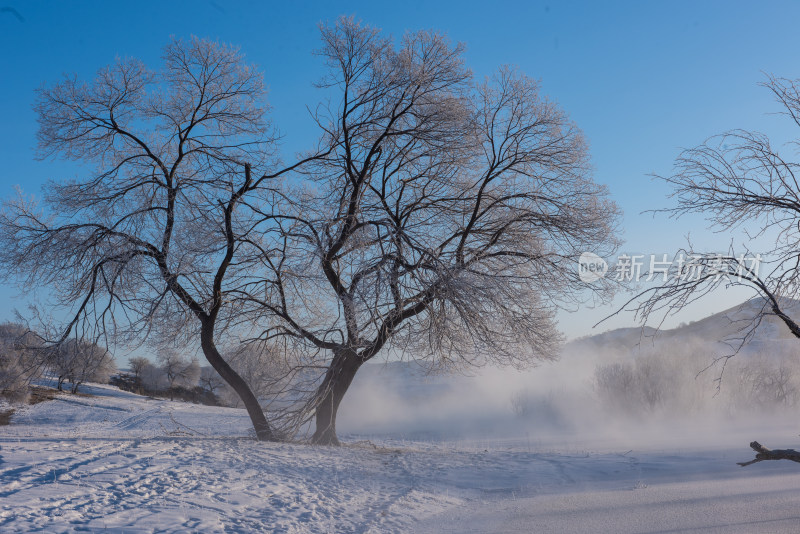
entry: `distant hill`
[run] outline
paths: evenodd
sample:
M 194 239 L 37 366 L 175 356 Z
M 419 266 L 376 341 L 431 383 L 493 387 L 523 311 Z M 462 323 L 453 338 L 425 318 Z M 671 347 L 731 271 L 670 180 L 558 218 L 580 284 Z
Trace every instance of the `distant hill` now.
M 588 360 L 596 361 L 634 355 L 639 349 L 678 347 L 688 345 L 701 346 L 711 356 L 730 353 L 745 330 L 750 327 L 764 304 L 764 298 L 755 298 L 741 304 L 693 322 L 671 329 L 657 329 L 649 326 L 620 328 L 580 338 L 569 342 L 564 346 L 562 358 L 573 359 L 578 355 L 585 355 Z M 386 362 L 369 362 L 361 369 L 359 381 L 380 380 L 385 384 L 404 389 L 413 397 L 433 388 L 446 388 L 456 377 L 446 374 L 429 374 L 424 364 L 412 361 L 390 361 Z M 795 338 L 779 318 L 768 315 L 758 324 L 752 337 L 739 353 L 743 356 L 774 353 L 784 354 L 796 352 L 800 358 L 800 339 Z M 800 319 L 800 301 L 789 301 L 783 305 L 785 312 Z
M 754 319 L 764 307 L 766 301 L 762 298 L 755 298 L 741 304 L 699 320 L 671 329 L 657 329 L 650 327 L 621 328 L 573 340 L 565 346 L 564 352 L 568 353 L 590 349 L 606 352 L 620 352 L 633 351 L 640 347 L 672 345 L 690 341 L 707 345 L 721 352 L 730 352 L 732 347 L 738 347 L 738 341 L 748 329 L 755 327 L 755 333 L 742 348 L 740 355 L 759 354 L 773 350 L 783 353 L 787 351 L 795 350 L 800 354 L 800 339 L 795 338 L 783 322 L 775 315 L 766 315 L 756 327 Z M 800 319 L 800 300 L 784 301 L 784 311 L 789 315 Z

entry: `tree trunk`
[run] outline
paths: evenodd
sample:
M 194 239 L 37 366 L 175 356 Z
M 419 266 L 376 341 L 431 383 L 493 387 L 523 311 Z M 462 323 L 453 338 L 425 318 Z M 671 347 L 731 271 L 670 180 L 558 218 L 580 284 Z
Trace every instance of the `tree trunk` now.
M 272 430 L 257 399 L 245 381 L 230 367 L 217 350 L 214 340 L 214 324 L 210 321 L 203 321 L 201 328 L 201 347 L 208 362 L 233 389 L 243 402 L 256 432 L 256 436 L 259 441 L 278 441 Z
M 336 418 L 339 405 L 361 364 L 356 352 L 351 349 L 341 349 L 334 351 L 334 357 L 322 383 L 316 393 L 317 404 L 316 409 L 316 429 L 312 439 L 312 443 L 326 445 L 340 445 L 336 432 Z

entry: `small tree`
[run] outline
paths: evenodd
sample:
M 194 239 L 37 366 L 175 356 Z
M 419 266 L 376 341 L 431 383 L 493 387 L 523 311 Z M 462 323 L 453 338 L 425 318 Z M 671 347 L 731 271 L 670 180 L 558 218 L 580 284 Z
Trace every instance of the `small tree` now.
M 87 381 L 106 382 L 110 376 L 116 369 L 113 358 L 109 352 L 95 344 L 84 341 L 71 339 L 50 350 L 49 367 L 56 377 L 58 390 L 62 392 L 65 381 L 72 384 L 70 389 L 73 394 L 77 393 L 79 386 Z
M 73 340 L 54 347 L 49 351 L 48 366 L 50 370 L 56 378 L 57 382 L 57 389 L 63 392 L 63 384 L 70 379 L 73 373 L 73 369 L 76 364 L 77 350 Z
M 24 326 L 17 324 L 7 323 L 0 325 L 0 397 L 5 397 L 15 402 L 23 402 L 27 400 L 31 381 L 39 377 L 46 361 L 37 336 Z
M 208 366 L 201 367 L 201 370 L 199 380 L 199 385 L 206 391 L 216 396 L 218 390 L 221 390 L 225 386 L 225 382 L 213 368 Z
M 151 364 L 150 360 L 144 357 L 133 357 L 128 360 L 130 370 L 135 380 L 140 381 L 142 377 L 143 372 L 147 366 Z
M 146 393 L 165 391 L 168 387 L 168 381 L 162 369 L 151 363 L 149 363 L 142 368 L 141 383 Z
M 639 389 L 632 364 L 620 362 L 600 365 L 596 368 L 594 376 L 594 387 L 601 401 L 607 403 L 611 409 L 619 413 L 630 413 L 640 408 L 636 394 Z
M 158 354 L 157 359 L 160 369 L 167 381 L 168 387 L 172 399 L 172 390 L 176 387 L 190 388 L 196 386 L 200 377 L 200 367 L 196 359 L 187 359 L 181 355 L 176 351 L 169 349 L 164 349 Z
M 84 343 L 78 345 L 77 353 L 74 359 L 74 364 L 69 379 L 72 385 L 71 391 L 73 394 L 77 393 L 79 386 L 85 382 L 89 381 L 102 383 L 106 383 L 112 373 L 116 371 L 116 367 L 112 355 L 106 350 L 94 344 Z

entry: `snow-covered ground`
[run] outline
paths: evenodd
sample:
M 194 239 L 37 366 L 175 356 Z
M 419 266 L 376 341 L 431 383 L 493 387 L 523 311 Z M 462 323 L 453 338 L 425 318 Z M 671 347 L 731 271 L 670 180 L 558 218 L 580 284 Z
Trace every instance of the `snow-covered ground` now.
M 726 532 L 799 532 L 800 524 L 796 495 L 800 494 L 800 466 L 786 462 L 764 462 L 742 469 L 734 463 L 752 458 L 743 441 L 729 442 L 729 448 L 710 446 L 696 447 L 691 439 L 673 440 L 667 450 L 641 446 L 627 451 L 622 442 L 593 445 L 575 440 L 545 441 L 526 438 L 417 441 L 344 435 L 348 445 L 340 448 L 254 442 L 249 436 L 249 422 L 243 411 L 142 398 L 107 386 L 87 387 L 94 396 L 59 395 L 54 400 L 19 409 L 9 426 L 0 426 L 0 532 L 70 532 L 75 531 L 160 532 L 668 532 L 696 530 Z M 791 444 L 768 441 L 764 443 L 775 448 Z

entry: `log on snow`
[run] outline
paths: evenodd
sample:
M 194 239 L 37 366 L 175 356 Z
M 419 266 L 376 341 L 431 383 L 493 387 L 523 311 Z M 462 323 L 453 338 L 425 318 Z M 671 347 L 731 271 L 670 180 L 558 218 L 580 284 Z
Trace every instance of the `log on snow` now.
M 800 452 L 793 449 L 779 449 L 771 450 L 754 441 L 750 443 L 750 447 L 757 453 L 755 459 L 747 462 L 738 462 L 738 465 L 743 467 L 764 460 L 790 460 L 796 462 L 800 462 Z

